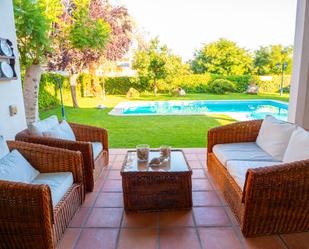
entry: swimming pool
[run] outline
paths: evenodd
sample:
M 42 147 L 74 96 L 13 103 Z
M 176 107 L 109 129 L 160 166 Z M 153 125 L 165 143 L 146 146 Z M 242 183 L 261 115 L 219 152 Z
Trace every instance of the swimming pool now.
M 284 102 L 272 100 L 219 100 L 217 101 L 209 100 L 197 101 L 141 101 L 121 102 L 109 113 L 110 115 L 123 116 L 146 115 L 196 115 L 219 114 L 224 114 L 236 119 L 240 120 L 261 119 L 270 114 L 281 120 L 287 120 L 288 104 Z

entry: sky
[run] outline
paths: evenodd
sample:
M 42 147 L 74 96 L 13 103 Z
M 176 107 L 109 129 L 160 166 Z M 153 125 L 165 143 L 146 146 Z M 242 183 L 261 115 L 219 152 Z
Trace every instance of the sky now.
M 192 58 L 195 50 L 200 48 L 205 44 L 224 38 L 232 40 L 236 42 L 242 47 L 251 50 L 257 49 L 261 45 L 277 44 L 292 45 L 294 40 L 295 21 L 297 0 L 111 0 L 112 3 L 126 6 L 140 29 L 146 31 L 147 37 L 159 37 L 162 43 L 166 44 L 176 54 L 182 56 L 184 61 L 188 60 Z

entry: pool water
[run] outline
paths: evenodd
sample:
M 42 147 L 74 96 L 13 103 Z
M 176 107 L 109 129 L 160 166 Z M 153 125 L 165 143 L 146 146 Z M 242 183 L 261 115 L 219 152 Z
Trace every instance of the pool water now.
M 242 120 L 259 119 L 263 118 L 267 115 L 272 115 L 277 118 L 283 120 L 287 120 L 288 104 L 283 102 L 271 100 L 253 100 L 223 101 L 206 101 L 143 101 L 121 102 L 110 112 L 110 115 L 128 116 L 137 115 L 196 115 L 219 114 L 226 114 L 238 120 Z

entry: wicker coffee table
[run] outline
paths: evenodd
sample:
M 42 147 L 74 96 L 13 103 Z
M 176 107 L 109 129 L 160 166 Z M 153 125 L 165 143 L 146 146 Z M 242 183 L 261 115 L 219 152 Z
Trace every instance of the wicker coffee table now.
M 136 151 L 128 151 L 124 164 L 121 171 L 123 188 L 124 203 L 124 207 L 127 212 L 134 211 L 152 211 L 175 210 L 190 209 L 192 206 L 192 171 L 187 162 L 183 152 L 180 150 L 172 150 L 170 161 L 163 162 L 161 166 L 149 166 L 147 162 L 138 162 L 137 160 Z M 159 156 L 159 150 L 152 150 L 150 153 L 150 160 L 155 157 Z

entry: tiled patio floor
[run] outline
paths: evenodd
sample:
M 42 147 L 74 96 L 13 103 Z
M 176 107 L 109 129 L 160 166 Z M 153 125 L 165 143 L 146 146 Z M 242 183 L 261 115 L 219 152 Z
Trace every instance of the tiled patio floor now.
M 58 249 L 157 249 L 272 249 L 309 249 L 309 232 L 303 233 L 245 239 L 242 235 L 238 226 L 230 210 L 208 177 L 205 161 L 205 149 L 184 149 L 187 158 L 193 170 L 193 202 L 194 206 L 191 211 L 133 214 L 125 214 L 123 207 L 121 180 L 119 171 L 125 156 L 126 150 L 111 150 L 110 163 L 109 167 L 96 183 L 95 192 L 87 194 L 85 203 L 75 216 L 60 243 Z

